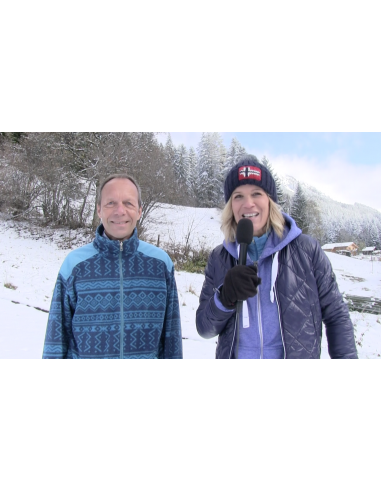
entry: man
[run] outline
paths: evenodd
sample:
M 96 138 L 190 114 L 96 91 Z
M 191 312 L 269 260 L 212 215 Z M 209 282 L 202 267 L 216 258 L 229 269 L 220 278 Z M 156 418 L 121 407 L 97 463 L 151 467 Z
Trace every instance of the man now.
M 59 272 L 51 304 L 43 353 L 43 358 L 182 358 L 182 342 L 178 298 L 173 263 L 164 251 L 138 239 L 136 225 L 142 214 L 141 191 L 134 179 L 127 175 L 110 175 L 101 185 L 97 202 L 97 211 L 101 221 L 93 242 L 69 253 Z

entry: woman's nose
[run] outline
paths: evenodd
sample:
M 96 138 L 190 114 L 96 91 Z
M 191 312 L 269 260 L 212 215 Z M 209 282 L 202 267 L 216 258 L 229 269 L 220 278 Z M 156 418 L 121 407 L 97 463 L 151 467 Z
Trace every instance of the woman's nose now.
M 250 206 L 254 204 L 254 201 L 250 195 L 245 197 L 244 198 L 244 206 Z

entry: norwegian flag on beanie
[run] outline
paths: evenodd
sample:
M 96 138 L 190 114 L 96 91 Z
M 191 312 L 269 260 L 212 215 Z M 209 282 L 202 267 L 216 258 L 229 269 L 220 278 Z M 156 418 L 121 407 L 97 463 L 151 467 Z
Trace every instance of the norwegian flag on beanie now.
M 240 181 L 250 179 L 255 179 L 253 180 L 261 181 L 261 171 L 262 170 L 257 167 L 251 166 L 243 166 L 238 169 L 239 182 Z

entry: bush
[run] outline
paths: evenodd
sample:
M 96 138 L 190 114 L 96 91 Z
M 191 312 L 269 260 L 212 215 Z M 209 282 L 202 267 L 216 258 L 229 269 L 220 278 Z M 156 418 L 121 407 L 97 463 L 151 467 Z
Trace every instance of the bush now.
M 199 249 L 176 243 L 163 244 L 162 248 L 167 252 L 174 264 L 175 269 L 178 271 L 186 271 L 192 273 L 199 273 L 204 274 L 204 272 L 211 250 L 204 245 L 200 245 Z

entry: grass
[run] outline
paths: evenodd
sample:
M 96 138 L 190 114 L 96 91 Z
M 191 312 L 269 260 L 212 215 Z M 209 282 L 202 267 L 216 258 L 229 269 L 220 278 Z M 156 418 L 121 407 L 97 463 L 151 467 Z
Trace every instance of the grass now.
M 4 283 L 4 287 L 12 290 L 16 290 L 17 288 L 18 287 L 9 282 L 5 282 L 7 283 Z
M 197 297 L 197 294 L 192 284 L 190 284 L 187 290 L 187 292 L 191 292 L 189 293 L 196 295 Z

